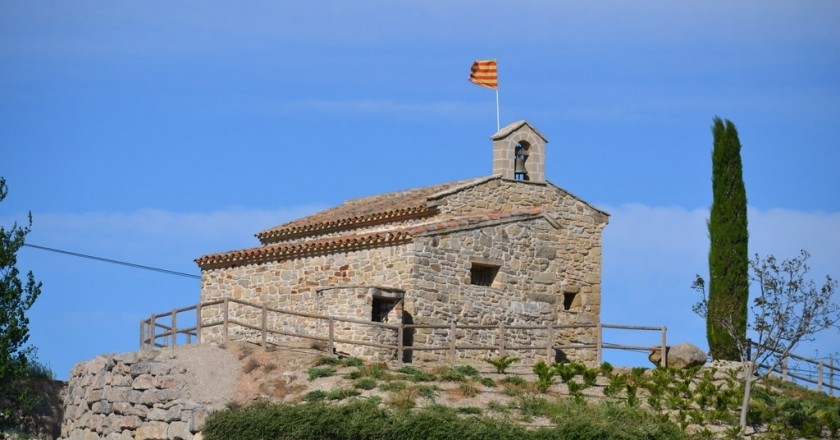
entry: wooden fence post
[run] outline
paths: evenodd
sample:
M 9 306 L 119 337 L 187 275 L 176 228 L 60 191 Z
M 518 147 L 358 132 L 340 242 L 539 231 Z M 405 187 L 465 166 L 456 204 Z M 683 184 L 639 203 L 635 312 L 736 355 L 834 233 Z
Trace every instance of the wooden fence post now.
M 667 343 L 666 339 L 667 327 L 662 325 L 661 332 L 662 332 L 661 337 L 661 362 L 660 360 L 661 367 L 666 368 L 667 366 Z
M 547 345 L 546 349 L 547 363 L 551 364 L 554 359 L 554 354 L 553 350 L 554 344 L 554 330 L 553 326 L 551 322 L 549 322 L 547 328 Z
M 139 347 L 141 350 L 146 347 L 144 347 L 145 332 L 146 332 L 145 325 L 145 320 L 141 319 L 140 322 L 140 347 Z
M 600 320 L 596 325 L 596 356 L 597 356 L 596 360 L 596 364 L 600 366 L 603 361 L 603 353 L 602 355 L 603 347 L 603 329 Z
M 404 353 L 403 345 L 404 331 L 404 323 L 400 322 L 398 329 L 397 356 L 397 361 L 398 365 L 403 365 Z
M 455 365 L 456 359 L 456 325 L 454 322 L 450 324 L 450 361 L 452 365 Z
M 148 338 L 150 345 L 151 350 L 156 348 L 156 338 L 157 340 L 156 334 L 157 330 L 156 319 L 156 314 L 150 314 L 150 325 L 148 329 L 149 333 L 149 338 Z
M 202 339 L 201 335 L 202 331 L 202 305 L 200 301 L 196 307 L 196 343 L 201 345 Z
M 335 352 L 334 346 L 335 340 L 334 323 L 335 325 L 334 317 L 330 315 L 329 319 L 328 338 L 328 352 L 331 357 Z
M 782 362 L 782 376 L 783 380 L 787 381 L 788 379 L 788 359 L 789 358 L 785 357 Z
M 225 298 L 223 304 L 223 340 L 225 343 L 229 342 L 229 333 L 228 329 L 229 323 L 229 299 Z
M 177 344 L 177 313 L 176 309 L 172 309 L 171 314 L 171 334 L 172 348 L 174 349 Z
M 504 322 L 499 322 L 499 354 L 500 356 L 504 356 L 505 352 L 505 329 Z
M 823 385 L 824 364 L 822 360 L 821 359 L 818 363 L 817 378 L 818 376 L 817 382 L 818 380 L 817 387 L 818 391 L 822 391 Z
M 263 305 L 262 307 L 261 320 L 261 345 L 265 350 L 267 339 L 267 306 Z

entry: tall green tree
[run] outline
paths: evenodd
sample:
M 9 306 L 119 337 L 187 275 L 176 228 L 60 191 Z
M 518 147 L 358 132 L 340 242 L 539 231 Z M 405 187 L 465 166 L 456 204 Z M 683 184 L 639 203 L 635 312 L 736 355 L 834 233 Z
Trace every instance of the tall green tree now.
M 24 244 L 26 235 L 29 233 L 32 221 L 30 213 L 27 226 L 18 226 L 16 222 L 8 230 L 0 224 L 0 427 L 14 422 L 16 417 L 24 414 L 36 401 L 29 394 L 25 382 L 35 355 L 33 347 L 26 345 L 29 338 L 27 311 L 40 294 L 41 282 L 36 282 L 32 273 L 27 273 L 25 281 L 21 279 L 17 264 L 17 253 Z M 0 176 L 0 202 L 5 199 L 7 192 L 5 179 Z
M 741 147 L 736 128 L 732 122 L 715 117 L 713 121 L 712 131 L 714 140 L 712 168 L 713 203 L 708 224 L 710 241 L 709 264 L 709 294 L 707 324 L 707 337 L 712 358 L 724 360 L 741 360 L 737 343 L 746 339 L 746 333 L 749 273 L 747 206 L 746 193 L 742 174 Z

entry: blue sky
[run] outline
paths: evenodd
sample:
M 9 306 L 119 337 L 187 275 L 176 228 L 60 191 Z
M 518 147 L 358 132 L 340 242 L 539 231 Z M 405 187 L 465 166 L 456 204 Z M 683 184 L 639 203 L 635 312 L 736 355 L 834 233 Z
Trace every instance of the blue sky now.
M 671 342 L 689 341 L 705 347 L 704 323 L 689 310 L 696 298 L 689 287 L 696 273 L 706 273 L 707 236 L 705 222 L 711 201 L 711 121 L 717 115 L 732 120 L 739 129 L 750 213 L 751 251 L 791 258 L 803 248 L 811 252 L 812 277 L 840 276 L 840 6 L 835 0 L 669 2 L 656 0 L 572 2 L 536 1 L 310 1 L 306 2 L 0 1 L 0 171 L 11 191 L 0 207 L 2 225 L 35 217 L 30 243 L 196 274 L 196 256 L 258 244 L 253 233 L 350 198 L 490 174 L 490 136 L 495 130 L 495 94 L 466 81 L 473 59 L 498 58 L 502 125 L 524 118 L 548 137 L 547 179 L 612 214 L 604 236 L 603 322 L 668 326 Z M 31 311 L 31 341 L 59 377 L 66 377 L 73 364 L 103 353 L 136 350 L 140 318 L 198 301 L 198 281 L 25 248 L 19 263 L 44 283 L 43 293 Z M 835 330 L 799 350 L 808 356 L 838 352 L 840 337 Z M 606 353 L 615 363 L 641 363 L 642 358 Z M 638 343 L 655 344 L 659 335 L 644 335 Z

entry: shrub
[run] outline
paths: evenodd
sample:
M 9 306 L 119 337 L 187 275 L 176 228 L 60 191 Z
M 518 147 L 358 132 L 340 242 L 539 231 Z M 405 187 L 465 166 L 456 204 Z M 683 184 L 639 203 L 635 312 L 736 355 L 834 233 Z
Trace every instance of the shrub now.
M 320 366 L 325 365 L 336 366 L 342 363 L 338 358 L 330 356 L 318 355 L 315 361 L 315 366 Z
M 473 415 L 480 415 L 484 412 L 481 408 L 473 406 L 468 406 L 466 407 L 458 407 L 455 411 L 460 414 Z
M 452 369 L 468 377 L 476 377 L 480 376 L 479 370 L 470 365 L 458 365 Z
M 593 386 L 596 384 L 599 371 L 598 369 L 585 369 L 582 374 L 584 382 L 587 386 Z
M 525 379 L 520 376 L 508 376 L 501 379 L 500 382 L 504 385 L 510 385 L 520 387 L 525 387 L 529 384 Z
M 416 399 L 419 395 L 419 390 L 415 387 L 407 387 L 399 390 L 391 392 L 389 397 L 388 404 L 397 410 L 404 411 L 410 410 L 416 406 Z
M 334 375 L 336 371 L 334 368 L 330 366 L 324 367 L 312 367 L 308 369 L 308 375 L 310 382 L 318 378 L 325 377 L 329 377 Z
M 354 387 L 366 390 L 370 390 L 376 387 L 377 383 L 375 379 L 369 378 L 362 378 L 354 381 Z
M 494 380 L 490 378 L 486 377 L 480 377 L 479 379 L 478 377 L 478 382 L 482 384 L 483 386 L 491 388 L 495 388 L 496 384 Z
M 538 378 L 535 384 L 536 389 L 544 394 L 552 385 L 554 376 L 557 372 L 556 368 L 549 367 L 544 361 L 541 360 L 533 365 L 533 371 L 537 376 Z
M 460 394 L 464 397 L 474 397 L 480 393 L 479 389 L 471 382 L 464 382 L 459 385 L 458 390 Z
M 391 382 L 385 383 L 379 385 L 379 389 L 383 391 L 396 391 L 405 390 L 406 386 L 405 382 L 399 381 L 395 381 Z
M 322 390 L 316 390 L 306 393 L 302 398 L 306 401 L 311 402 L 323 400 L 327 397 L 327 393 Z
M 348 357 L 341 360 L 341 364 L 348 367 L 361 367 L 364 365 L 364 361 L 362 359 L 355 357 Z
M 484 360 L 496 368 L 497 373 L 506 374 L 506 369 L 511 365 L 516 362 L 520 360 L 520 358 L 510 356 L 506 354 L 496 358 L 491 358 Z
M 437 378 L 433 374 L 424 372 L 416 368 L 409 366 L 405 366 L 395 371 L 407 376 L 407 379 L 416 382 L 426 382 L 433 381 Z
M 423 397 L 434 402 L 438 395 L 439 388 L 435 385 L 418 385 L 417 389 L 419 396 Z
M 346 398 L 360 395 L 360 392 L 354 389 L 336 389 L 338 390 L 333 390 L 326 393 L 326 400 L 342 400 Z
M 614 369 L 614 367 L 608 362 L 603 362 L 600 367 L 600 370 L 603 375 L 609 377 L 612 373 Z

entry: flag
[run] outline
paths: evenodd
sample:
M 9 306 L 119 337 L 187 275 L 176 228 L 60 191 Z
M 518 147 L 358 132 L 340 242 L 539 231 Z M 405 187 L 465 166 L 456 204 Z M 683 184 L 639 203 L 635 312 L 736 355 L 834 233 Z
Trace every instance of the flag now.
M 469 77 L 469 81 L 477 85 L 497 90 L 498 84 L 497 64 L 496 60 L 479 60 L 474 62 L 471 69 L 471 73 Z

